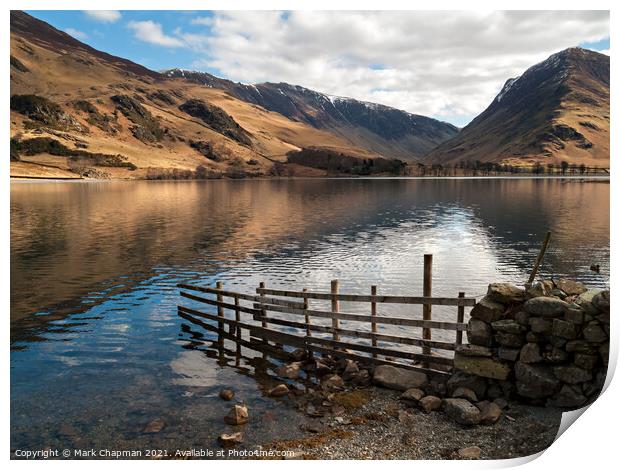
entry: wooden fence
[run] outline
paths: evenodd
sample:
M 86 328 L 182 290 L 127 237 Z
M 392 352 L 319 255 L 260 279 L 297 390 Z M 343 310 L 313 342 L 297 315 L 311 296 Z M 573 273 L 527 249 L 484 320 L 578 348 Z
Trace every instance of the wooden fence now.
M 311 292 L 305 289 L 299 291 L 268 288 L 261 282 L 254 295 L 224 289 L 222 282 L 217 282 L 215 287 L 179 284 L 183 298 L 216 308 L 209 312 L 185 305 L 178 306 L 179 316 L 218 334 L 218 341 L 231 340 L 243 346 L 274 353 L 283 352 L 282 346 L 305 349 L 309 352 L 349 358 L 373 364 L 391 364 L 410 369 L 421 369 L 430 374 L 444 375 L 452 369 L 453 360 L 450 354 L 463 339 L 465 308 L 475 306 L 475 298 L 467 298 L 462 291 L 457 297 L 433 297 L 431 293 L 432 255 L 424 255 L 424 296 L 385 296 L 377 294 L 377 286 L 371 286 L 370 295 L 340 293 L 338 280 L 332 280 L 330 292 Z M 422 305 L 422 319 L 413 315 L 399 316 L 378 315 L 378 306 L 386 304 L 397 304 L 407 306 Z M 437 321 L 432 319 L 432 306 L 455 306 L 455 321 Z M 404 335 L 378 331 L 378 325 L 395 325 L 401 327 L 421 328 L 422 335 Z M 341 303 L 368 303 L 368 314 L 341 312 Z M 454 342 L 433 340 L 432 330 L 455 331 Z M 313 308 L 310 302 L 328 304 L 330 308 Z M 341 327 L 340 321 L 352 322 L 356 327 Z M 328 319 L 327 323 L 320 324 L 314 319 Z M 402 346 L 417 347 L 416 351 L 406 349 Z M 436 350 L 445 351 L 439 355 Z

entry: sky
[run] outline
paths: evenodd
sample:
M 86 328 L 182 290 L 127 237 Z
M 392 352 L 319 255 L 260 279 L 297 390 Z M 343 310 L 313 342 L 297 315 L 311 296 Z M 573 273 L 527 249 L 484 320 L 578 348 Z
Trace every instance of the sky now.
M 379 103 L 464 126 L 488 106 L 507 80 L 523 73 L 527 68 L 568 47 L 579 46 L 609 54 L 609 11 L 414 11 L 403 12 L 385 11 L 99 11 L 27 11 L 32 15 L 47 22 L 97 49 L 132 60 L 154 70 L 177 68 L 205 71 L 224 78 L 245 83 L 286 82 L 307 87 L 325 93 Z

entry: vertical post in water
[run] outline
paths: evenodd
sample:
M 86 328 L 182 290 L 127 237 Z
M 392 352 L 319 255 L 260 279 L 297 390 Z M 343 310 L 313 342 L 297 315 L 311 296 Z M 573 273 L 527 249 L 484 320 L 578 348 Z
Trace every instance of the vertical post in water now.
M 374 320 L 376 316 L 377 312 L 377 303 L 373 300 L 371 303 L 371 318 L 372 345 L 372 346 L 377 348 L 377 340 L 375 336 L 377 332 L 377 325 Z M 375 297 L 377 294 L 377 285 L 372 285 L 371 288 L 371 296 Z M 377 354 L 373 352 L 373 357 L 376 358 Z
M 537 257 L 531 274 L 528 280 L 528 285 L 531 285 L 534 281 L 545 253 L 550 239 L 551 233 L 552 232 L 548 231 L 543 242 L 541 249 Z
M 219 304 L 223 302 L 223 298 L 222 293 L 218 292 L 216 297 L 218 304 L 217 309 L 217 313 L 218 317 L 224 317 L 224 308 Z M 218 322 L 218 343 L 223 346 L 223 337 L 221 334 L 224 328 L 224 322 Z M 223 283 L 220 281 L 216 281 L 216 289 L 220 290 L 223 289 Z
M 239 298 L 235 296 L 234 301 L 235 307 L 236 335 L 237 339 L 236 350 L 236 365 L 238 366 L 240 362 L 241 354 L 241 347 L 242 333 L 240 325 L 240 319 Z
M 423 284 L 423 297 L 432 297 L 432 266 L 433 254 L 424 254 L 424 261 Z M 423 304 L 423 320 L 428 321 L 432 320 L 432 304 Z M 431 329 L 426 327 L 423 330 L 423 340 L 431 340 Z M 423 346 L 423 354 L 427 354 L 430 355 L 431 351 L 429 346 Z
M 262 316 L 261 324 L 262 328 L 266 328 L 267 327 L 267 323 L 265 319 L 267 315 L 266 314 L 266 310 L 264 307 L 264 295 L 261 291 L 260 295 L 261 309 L 261 318 Z M 265 288 L 265 283 L 260 281 L 259 286 L 260 290 Z M 263 342 L 265 343 L 269 342 L 265 339 L 263 339 Z
M 459 305 L 458 307 L 457 316 L 457 323 L 463 323 L 464 321 L 464 311 L 465 307 L 463 305 Z M 456 342 L 457 346 L 462 344 L 463 335 L 463 331 L 459 330 L 457 330 L 456 335 Z M 458 297 L 461 299 L 465 297 L 465 293 L 463 292 L 459 292 Z
M 308 314 L 306 312 L 305 316 L 306 332 L 306 336 L 311 336 L 310 322 L 310 318 Z M 308 311 L 309 305 L 308 297 L 304 295 L 303 298 L 303 309 Z M 308 292 L 306 288 L 305 287 L 302 291 L 304 293 Z
M 331 294 L 335 296 L 332 298 L 331 306 L 333 313 L 339 313 L 339 300 L 335 297 L 339 291 L 339 284 L 338 280 L 331 280 Z M 339 335 L 336 330 L 339 329 L 339 321 L 335 315 L 332 319 L 333 337 L 334 341 L 339 341 Z

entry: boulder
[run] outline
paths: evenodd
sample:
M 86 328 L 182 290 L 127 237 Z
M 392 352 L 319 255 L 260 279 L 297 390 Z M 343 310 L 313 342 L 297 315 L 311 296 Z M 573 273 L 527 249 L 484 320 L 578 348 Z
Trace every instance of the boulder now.
M 587 291 L 587 288 L 582 284 L 578 282 L 572 280 L 564 279 L 558 279 L 554 281 L 555 287 L 561 290 L 569 296 L 575 295 L 579 295 Z
M 527 398 L 536 399 L 549 397 L 555 393 L 560 387 L 560 382 L 555 376 L 548 366 L 527 364 L 522 362 L 517 362 L 515 366 L 516 388 L 519 395 Z
M 493 341 L 492 334 L 492 330 L 490 324 L 484 321 L 472 318 L 469 321 L 467 325 L 467 335 L 468 343 L 481 346 L 488 347 L 492 345 Z
M 591 322 L 584 328 L 582 333 L 585 340 L 591 343 L 602 343 L 608 340 L 607 334 L 605 332 L 598 323 L 593 323 Z
M 280 384 L 275 387 L 271 389 L 267 392 L 268 395 L 274 397 L 281 397 L 289 394 L 289 388 L 284 384 Z
M 479 459 L 481 455 L 481 449 L 477 446 L 470 446 L 472 447 L 467 447 L 459 449 L 457 453 L 460 458 L 465 459 Z
M 514 314 L 514 318 L 517 323 L 522 326 L 526 327 L 529 325 L 529 321 L 530 317 L 528 313 L 522 310 L 520 310 Z
M 507 305 L 524 302 L 526 299 L 526 291 L 510 283 L 493 283 L 488 286 L 487 297 L 496 302 Z
M 570 307 L 565 313 L 564 320 L 580 325 L 584 323 L 584 315 L 585 317 L 584 311 L 580 308 Z
M 523 309 L 532 316 L 537 316 L 547 318 L 555 318 L 563 315 L 569 307 L 569 304 L 559 299 L 548 297 L 536 297 L 526 301 L 523 305 Z
M 538 317 L 531 317 L 529 320 L 529 325 L 532 332 L 537 333 L 550 334 L 552 330 L 552 321 L 550 320 Z
M 587 400 L 586 396 L 584 396 L 579 388 L 573 385 L 563 385 L 560 391 L 551 399 L 549 404 L 560 407 L 573 408 L 578 408 L 584 405 Z
M 296 361 L 302 361 L 306 359 L 307 355 L 307 351 L 303 349 L 299 348 L 294 350 L 290 353 L 290 354 L 292 358 Z
M 457 389 L 452 392 L 451 397 L 454 398 L 464 398 L 470 401 L 471 402 L 477 402 L 478 398 L 473 390 L 470 389 L 465 387 L 458 387 Z
M 424 392 L 421 390 L 417 388 L 413 388 L 405 391 L 400 397 L 401 400 L 409 402 L 418 403 L 424 396 Z
M 518 335 L 525 330 L 521 325 L 514 320 L 510 319 L 504 319 L 496 321 L 491 324 L 493 330 L 506 333 Z
M 482 402 L 477 405 L 481 413 L 480 424 L 488 425 L 493 424 L 497 422 L 501 416 L 502 412 L 500 407 L 494 402 Z
M 568 341 L 565 346 L 566 351 L 570 353 L 571 352 L 590 354 L 595 354 L 598 352 L 598 348 L 596 344 L 593 344 L 586 341 L 578 339 L 576 340 Z
M 609 343 L 604 343 L 606 344 L 601 345 L 599 349 L 599 353 L 603 361 L 604 366 L 606 367 L 608 366 L 609 352 Z
M 596 315 L 600 312 L 597 307 L 593 304 L 593 300 L 595 296 L 603 291 L 600 289 L 590 289 L 585 292 L 581 294 L 576 298 L 574 302 L 585 311 L 585 313 L 592 315 Z
M 599 310 L 605 312 L 610 312 L 610 290 L 604 290 L 593 296 L 592 300 L 592 304 Z
M 520 348 L 525 342 L 525 338 L 521 335 L 506 333 L 500 331 L 495 334 L 495 340 L 501 345 L 505 347 Z
M 550 296 L 558 298 L 562 300 L 564 300 L 567 298 L 567 294 L 565 292 L 558 288 L 553 288 L 549 293 Z
M 544 283 L 539 281 L 535 281 L 531 286 L 527 288 L 526 293 L 527 299 L 531 298 L 545 296 L 549 295 L 550 290 L 548 286 Z
M 568 353 L 560 348 L 552 347 L 551 351 L 546 351 L 543 355 L 545 361 L 554 363 L 565 362 L 568 358 Z
M 464 345 L 459 345 L 455 348 L 456 352 L 466 356 L 492 357 L 492 350 L 488 347 L 472 344 L 462 344 Z
M 248 408 L 244 405 L 237 404 L 232 407 L 228 414 L 224 417 L 224 421 L 228 424 L 233 425 L 241 425 L 247 423 L 249 419 Z
M 592 372 L 573 365 L 567 366 L 561 365 L 553 367 L 553 372 L 556 377 L 560 380 L 565 383 L 572 384 L 576 384 L 588 381 L 592 379 Z
M 552 335 L 562 338 L 569 339 L 569 340 L 574 339 L 578 336 L 578 327 L 575 323 L 569 322 L 555 318 L 552 325 Z
M 531 343 L 543 343 L 546 341 L 546 337 L 544 334 L 540 333 L 534 333 L 536 332 L 529 331 L 525 336 L 525 338 L 526 342 Z
M 450 377 L 446 383 L 446 388 L 450 394 L 460 387 L 468 388 L 474 391 L 479 398 L 484 397 L 487 389 L 487 382 L 485 378 L 479 376 L 468 374 L 463 372 L 457 371 Z
M 291 379 L 295 379 L 299 378 L 301 371 L 301 362 L 291 362 L 293 363 L 281 365 L 276 371 L 277 375 L 281 377 Z
M 487 295 L 477 302 L 470 313 L 470 317 L 488 323 L 498 320 L 502 318 L 506 309 L 504 305 L 494 301 Z
M 321 387 L 324 391 L 328 392 L 332 392 L 344 390 L 345 386 L 344 382 L 342 378 L 336 374 L 334 374 L 321 381 Z
M 359 373 L 359 368 L 357 363 L 353 360 L 347 359 L 345 365 L 342 375 L 343 380 L 348 381 L 353 380 Z
M 500 359 L 513 362 L 517 360 L 519 356 L 520 352 L 520 348 L 512 348 L 500 347 L 497 354 Z
M 418 405 L 426 412 L 436 411 L 441 407 L 442 401 L 438 396 L 429 395 L 419 400 Z
M 508 365 L 493 358 L 481 357 L 470 357 L 455 353 L 454 360 L 454 369 L 462 371 L 471 374 L 494 379 L 505 380 L 510 373 L 510 368 Z
M 524 345 L 520 353 L 520 361 L 526 363 L 536 363 L 542 361 L 542 358 L 539 345 L 535 343 L 529 343 Z
M 411 388 L 420 388 L 425 386 L 428 382 L 428 377 L 424 373 L 412 370 L 404 369 L 389 365 L 380 365 L 375 368 L 373 376 L 373 382 L 384 387 L 402 391 L 405 391 Z
M 225 448 L 229 448 L 235 446 L 235 445 L 243 442 L 243 436 L 241 432 L 237 432 L 229 434 L 223 433 L 218 437 L 218 441 L 221 446 Z
M 365 386 L 369 385 L 371 381 L 371 378 L 368 370 L 366 369 L 361 369 L 357 375 L 351 379 L 351 381 L 354 385 Z
M 467 400 L 462 398 L 450 398 L 448 399 L 444 399 L 442 403 L 443 408 L 447 415 L 453 419 L 458 423 L 464 425 L 474 425 L 479 423 L 481 418 L 480 410 L 474 405 Z
M 574 364 L 578 367 L 583 369 L 590 370 L 594 369 L 600 358 L 596 355 L 585 354 L 579 353 L 575 353 L 574 358 Z
M 228 401 L 232 400 L 235 394 L 233 390 L 229 389 L 221 389 L 218 396 L 224 400 Z

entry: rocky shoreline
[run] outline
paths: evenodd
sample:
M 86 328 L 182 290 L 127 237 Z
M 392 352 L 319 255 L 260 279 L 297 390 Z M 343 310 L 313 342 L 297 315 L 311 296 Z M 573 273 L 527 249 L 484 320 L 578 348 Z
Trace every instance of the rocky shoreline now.
M 456 347 L 453 370 L 444 377 L 390 365 L 367 366 L 361 362 L 328 356 L 314 357 L 302 349 L 291 352 L 291 362 L 284 363 L 275 371 L 280 383 L 265 390 L 265 394 L 299 410 L 304 417 L 300 425 L 307 437 L 291 440 L 280 440 L 257 446 L 259 450 L 288 451 L 290 458 L 323 459 L 497 459 L 521 457 L 542 451 L 552 443 L 558 430 L 563 411 L 579 408 L 595 400 L 604 385 L 609 353 L 610 291 L 589 290 L 580 283 L 566 280 L 536 282 L 524 288 L 505 283 L 489 285 L 488 293 L 472 309 L 467 331 L 468 343 Z M 243 403 L 236 403 L 224 419 L 236 431 L 219 437 L 220 446 L 231 447 L 243 443 L 243 427 L 259 421 Z M 221 399 L 234 400 L 234 390 L 223 390 Z

